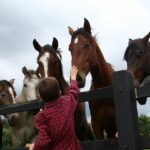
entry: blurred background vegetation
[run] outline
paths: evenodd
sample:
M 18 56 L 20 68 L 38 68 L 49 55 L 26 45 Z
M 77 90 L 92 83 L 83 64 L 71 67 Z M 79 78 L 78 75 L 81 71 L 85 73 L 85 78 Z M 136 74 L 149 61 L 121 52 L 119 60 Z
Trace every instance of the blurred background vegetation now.
M 139 125 L 140 135 L 143 136 L 150 136 L 150 117 L 145 115 L 140 115 L 139 118 Z M 8 123 L 6 119 L 4 119 L 3 122 L 4 122 L 3 135 L 3 147 L 6 149 L 12 147 L 11 140 L 10 132 Z

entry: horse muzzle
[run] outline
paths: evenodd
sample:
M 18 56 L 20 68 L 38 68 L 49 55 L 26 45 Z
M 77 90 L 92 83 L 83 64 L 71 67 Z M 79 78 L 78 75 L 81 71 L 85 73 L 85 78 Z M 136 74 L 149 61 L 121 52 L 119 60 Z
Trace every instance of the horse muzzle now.
M 79 88 L 83 88 L 85 86 L 86 78 L 84 74 L 82 73 L 78 73 L 76 79 L 77 80 L 79 84 Z
M 17 124 L 18 119 L 16 118 L 18 118 L 17 115 L 13 114 L 9 114 L 8 116 L 7 114 L 7 119 L 10 126 L 13 127 Z

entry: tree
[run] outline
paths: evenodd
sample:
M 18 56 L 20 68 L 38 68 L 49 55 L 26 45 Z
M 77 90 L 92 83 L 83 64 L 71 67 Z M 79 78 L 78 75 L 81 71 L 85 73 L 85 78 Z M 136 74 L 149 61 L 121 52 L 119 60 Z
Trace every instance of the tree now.
M 10 131 L 8 123 L 6 119 L 4 119 L 3 122 L 3 148 L 10 148 L 11 146 L 11 142 Z
M 145 115 L 140 115 L 139 118 L 139 127 L 140 135 L 145 136 L 150 136 L 150 117 Z

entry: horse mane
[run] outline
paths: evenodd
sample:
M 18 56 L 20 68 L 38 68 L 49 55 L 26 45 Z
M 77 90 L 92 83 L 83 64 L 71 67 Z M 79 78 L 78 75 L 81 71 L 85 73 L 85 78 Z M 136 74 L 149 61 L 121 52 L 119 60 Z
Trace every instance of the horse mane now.
M 29 74 L 36 74 L 39 79 L 41 78 L 39 74 L 38 75 L 37 71 L 33 70 L 29 70 L 27 71 L 31 73 Z
M 93 39 L 94 44 L 96 47 L 97 56 L 99 61 L 100 67 L 101 65 L 101 70 L 103 70 L 103 73 L 109 77 L 111 77 L 111 78 L 107 78 L 109 79 L 113 79 L 112 78 L 112 74 L 114 71 L 114 70 L 111 64 L 106 61 L 103 54 L 102 53 L 102 52 L 98 44 L 97 43 L 96 37 L 92 37 Z M 110 81 L 112 80 L 108 81 L 108 82 L 112 82 Z
M 92 39 L 92 35 L 84 30 L 84 28 L 79 28 L 75 31 L 74 32 L 72 36 L 72 40 L 73 39 L 79 34 L 80 34 L 88 38 Z

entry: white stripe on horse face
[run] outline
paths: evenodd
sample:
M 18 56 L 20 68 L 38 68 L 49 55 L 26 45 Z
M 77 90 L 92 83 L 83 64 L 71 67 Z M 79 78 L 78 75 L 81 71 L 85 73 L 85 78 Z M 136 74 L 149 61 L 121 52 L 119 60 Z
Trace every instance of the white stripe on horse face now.
M 78 38 L 77 36 L 74 40 L 74 44 L 77 44 L 78 42 Z
M 51 55 L 47 52 L 45 53 L 41 56 L 39 61 L 43 64 L 44 67 L 45 77 L 48 77 L 48 60 L 50 56 Z
M 16 103 L 13 91 L 12 87 L 9 87 L 8 90 L 9 91 L 11 95 L 13 100 L 13 104 L 15 104 Z

